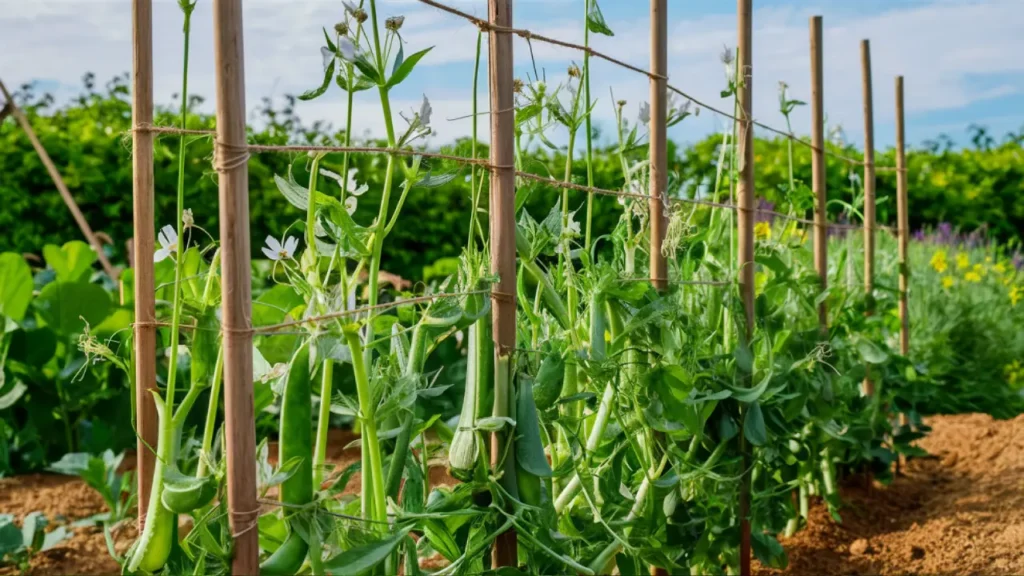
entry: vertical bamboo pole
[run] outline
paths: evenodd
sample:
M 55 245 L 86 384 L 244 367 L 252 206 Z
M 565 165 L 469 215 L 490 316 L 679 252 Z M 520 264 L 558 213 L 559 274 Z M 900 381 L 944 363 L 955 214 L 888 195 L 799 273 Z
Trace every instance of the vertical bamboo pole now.
M 905 146 L 904 85 L 904 76 L 897 76 L 895 85 L 896 93 L 896 159 L 897 181 L 898 234 L 899 284 L 900 349 L 902 355 L 907 356 L 910 352 L 908 301 L 909 275 L 910 274 L 908 257 L 909 227 Z
M 0 91 L 5 99 L 6 104 L 3 111 L 12 114 L 25 133 L 58 190 L 62 198 L 84 236 L 96 253 L 102 267 L 109 277 L 116 281 L 119 275 L 103 251 L 102 245 L 82 213 L 77 203 L 65 183 L 56 166 L 40 141 L 24 113 L 17 106 L 4 84 L 0 81 Z
M 820 278 L 822 291 L 827 288 L 828 265 L 827 252 L 827 241 L 828 223 L 826 209 L 827 194 L 826 187 L 826 173 L 823 94 L 823 55 L 822 16 L 815 16 L 810 19 L 811 73 L 811 86 L 812 90 L 811 105 L 812 155 L 812 186 L 815 196 L 814 229 L 814 258 L 815 266 Z M 826 303 L 823 299 L 819 307 L 819 323 L 824 336 L 828 332 Z
M 667 289 L 667 260 L 662 251 L 662 247 L 667 227 L 664 197 L 667 185 L 667 0 L 650 0 L 650 26 L 651 32 L 650 63 L 651 71 L 660 77 L 650 79 L 650 91 L 651 111 L 649 131 L 650 177 L 649 198 L 650 220 L 650 274 L 653 286 L 660 291 Z
M 134 302 L 135 322 L 134 335 L 136 423 L 137 435 L 138 530 L 142 532 L 150 494 L 158 432 L 156 408 L 152 392 L 156 390 L 156 332 L 154 266 L 155 221 L 154 202 L 153 133 L 134 129 L 133 134 L 133 214 Z M 132 8 L 133 28 L 133 89 L 132 118 L 133 128 L 151 124 L 153 119 L 153 69 L 152 0 L 133 0 Z
M 490 163 L 495 167 L 490 178 L 490 225 L 491 269 L 499 275 L 499 281 L 494 287 L 492 315 L 495 350 L 495 413 L 503 412 L 506 417 L 511 406 L 512 357 L 516 343 L 516 259 L 515 236 L 514 111 L 513 73 L 514 59 L 512 37 L 509 33 L 496 31 L 492 28 L 489 32 L 489 68 L 491 136 Z M 517 538 L 515 530 L 509 530 L 498 537 L 493 550 L 493 565 L 497 567 L 518 565 Z M 508 456 L 514 454 L 514 450 L 506 450 L 507 443 L 515 440 L 503 431 L 492 433 L 491 444 L 491 466 L 497 466 L 504 462 L 506 480 L 514 479 L 513 469 Z M 494 27 L 511 28 L 513 24 L 513 0 L 489 0 L 489 24 Z
M 871 70 L 870 43 L 866 38 L 861 44 L 864 125 L 864 177 L 863 181 L 864 201 L 863 216 L 864 252 L 864 287 L 866 295 L 867 314 L 873 313 L 874 305 L 873 292 L 875 260 L 875 163 L 873 108 L 873 96 Z M 874 394 L 874 384 L 868 372 L 862 385 L 863 394 L 869 396 Z
M 738 210 L 738 243 L 739 281 L 745 316 L 745 329 L 742 336 L 747 346 L 752 339 L 754 327 L 754 195 L 754 149 L 752 102 L 753 97 L 752 86 L 752 0 L 737 0 L 738 53 L 739 67 L 737 95 L 740 121 L 738 142 L 739 178 L 737 190 Z M 750 450 L 742 433 L 738 436 L 743 457 L 739 507 L 741 535 L 740 550 L 740 576 L 749 576 L 751 572 L 750 500 L 751 486 L 750 464 L 751 460 Z
M 258 574 L 258 530 L 254 529 L 258 514 L 256 483 L 254 405 L 252 374 L 251 289 L 247 153 L 242 0 L 216 0 L 214 7 L 214 31 L 217 130 L 216 154 L 219 179 L 220 233 L 222 245 L 222 287 L 225 413 L 228 498 L 231 530 L 234 536 L 234 555 L 231 571 L 236 574 Z

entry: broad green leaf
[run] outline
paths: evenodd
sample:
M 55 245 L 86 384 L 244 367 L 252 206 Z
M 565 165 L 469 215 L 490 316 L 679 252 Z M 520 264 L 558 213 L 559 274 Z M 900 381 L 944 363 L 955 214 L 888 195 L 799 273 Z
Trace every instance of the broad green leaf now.
M 0 315 L 19 323 L 24 319 L 26 311 L 32 299 L 33 282 L 30 268 L 21 255 L 10 252 L 0 253 Z
M 34 305 L 49 327 L 62 337 L 68 338 L 83 331 L 87 325 L 98 325 L 109 315 L 112 305 L 110 297 L 106 290 L 100 285 L 80 282 L 71 283 L 55 282 L 44 287 Z
M 416 65 L 433 47 L 429 47 L 406 58 L 393 74 L 387 83 L 387 87 L 391 88 L 401 83 L 413 70 Z
M 23 542 L 22 531 L 15 525 L 13 516 L 5 513 L 0 519 L 0 558 L 7 554 L 13 553 L 23 547 Z
M 30 512 L 23 520 L 22 527 L 22 542 L 27 547 L 37 551 L 41 549 L 43 541 L 45 527 L 48 523 L 46 517 L 39 511 Z
M 323 567 L 327 574 L 334 576 L 358 576 L 368 572 L 383 562 L 404 540 L 411 528 L 407 526 L 388 538 L 347 550 L 324 562 Z
M 788 559 L 785 550 L 775 537 L 770 534 L 766 534 L 760 531 L 752 531 L 751 536 L 751 544 L 754 554 L 762 564 L 768 567 L 782 570 L 786 568 L 788 564 Z
M 426 537 L 434 549 L 441 553 L 444 557 L 450 561 L 456 561 L 462 554 L 462 550 L 458 545 L 453 535 L 444 522 L 434 519 L 430 519 L 425 521 L 423 528 Z
M 540 435 L 540 424 L 537 414 L 537 408 L 534 402 L 533 387 L 529 382 L 523 382 L 519 388 L 519 392 L 516 413 L 516 428 L 517 438 L 515 442 L 517 462 L 526 472 L 538 477 L 550 477 L 552 472 L 544 450 L 544 445 Z
M 57 280 L 64 282 L 86 282 L 91 273 L 93 264 L 98 258 L 96 253 L 91 246 L 84 242 L 76 240 L 65 243 L 61 248 L 54 245 L 46 245 L 43 249 L 43 255 L 48 265 L 55 271 Z
M 751 388 L 732 386 L 728 386 L 732 393 L 733 398 L 744 403 L 750 403 L 755 402 L 763 395 L 771 381 L 772 371 L 768 370 L 766 374 L 758 384 Z
M 749 405 L 744 420 L 744 435 L 748 441 L 755 446 L 763 446 L 767 441 L 767 433 L 763 414 L 759 403 L 755 402 Z
M 380 84 L 380 72 L 376 69 L 376 65 L 368 59 L 365 54 L 360 53 L 356 55 L 354 63 L 359 72 L 369 81 L 375 85 Z
M 864 361 L 871 364 L 880 364 L 885 363 L 888 359 L 888 355 L 874 343 L 862 337 L 857 339 L 856 346 L 858 352 Z

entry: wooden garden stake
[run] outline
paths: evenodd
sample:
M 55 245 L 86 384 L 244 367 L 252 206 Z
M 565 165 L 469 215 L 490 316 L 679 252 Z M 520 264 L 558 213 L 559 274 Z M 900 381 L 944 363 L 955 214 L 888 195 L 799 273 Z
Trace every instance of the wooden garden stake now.
M 102 245 L 82 213 L 77 203 L 67 187 L 60 173 L 44 147 L 38 138 L 27 118 L 15 103 L 4 84 L 0 81 L 0 90 L 6 103 L 3 109 L 4 114 L 0 114 L 0 121 L 6 113 L 12 115 L 24 131 L 59 192 L 62 198 L 83 234 L 96 253 L 102 267 L 109 277 L 116 281 L 120 273 L 114 268 L 102 249 Z
M 159 426 L 153 394 L 156 390 L 156 328 L 154 271 L 155 233 L 153 149 L 153 133 L 136 129 L 153 122 L 153 57 L 152 0 L 133 0 L 133 99 L 132 108 L 133 142 L 133 245 L 131 250 L 134 272 L 134 309 L 135 317 L 134 338 L 136 422 L 137 435 L 138 530 L 142 532 L 150 494 Z
M 258 513 L 256 482 L 254 408 L 252 365 L 251 286 L 248 182 L 242 4 L 242 0 L 216 0 L 214 6 L 214 33 L 217 129 L 215 148 L 215 167 L 219 175 L 220 234 L 222 245 L 222 281 L 224 388 L 228 499 L 231 531 L 234 536 L 233 574 L 257 574 L 259 553 L 257 521 Z
M 823 55 L 822 16 L 815 16 L 810 19 L 811 72 L 811 91 L 812 187 L 815 195 L 814 228 L 814 258 L 815 266 L 820 278 L 822 291 L 827 288 L 828 267 L 827 244 L 828 222 L 826 208 L 827 197 L 826 186 L 827 175 L 826 171 L 823 98 Z M 827 304 L 823 299 L 819 306 L 819 322 L 823 335 L 828 336 Z
M 900 353 L 905 356 L 909 355 L 909 329 L 908 306 L 909 266 L 908 256 L 909 230 L 905 144 L 904 80 L 903 76 L 897 76 L 895 85 L 896 93 L 896 161 L 897 183 L 898 237 L 899 283 Z
M 650 63 L 651 71 L 658 76 L 650 78 L 650 95 L 651 107 L 649 133 L 650 175 L 649 191 L 650 227 L 650 273 L 653 286 L 660 291 L 665 291 L 668 281 L 667 260 L 662 251 L 667 225 L 664 197 L 667 185 L 667 0 L 650 0 L 650 22 L 651 32 Z
M 491 137 L 490 162 L 495 167 L 490 177 L 490 234 L 491 268 L 499 277 L 492 296 L 493 337 L 495 353 L 495 415 L 507 416 L 512 404 L 511 383 L 514 351 L 516 344 L 516 294 L 514 108 L 513 75 L 514 59 L 512 37 L 509 33 L 491 28 L 489 32 L 489 69 Z M 492 433 L 490 454 L 492 467 L 504 466 L 504 479 L 514 479 L 514 451 L 507 446 L 514 438 L 503 430 Z M 498 536 L 493 551 L 493 563 L 495 567 L 518 565 L 517 536 L 513 529 Z M 501 28 L 511 28 L 513 23 L 512 0 L 488 0 L 489 25 Z
M 864 284 L 868 314 L 873 313 L 874 304 L 873 293 L 875 258 L 875 166 L 873 106 L 870 47 L 869 39 L 861 41 L 862 79 L 864 115 L 864 177 L 863 185 L 864 197 L 863 220 L 864 246 Z M 874 384 L 870 377 L 870 366 L 866 366 L 868 370 L 862 385 L 863 394 L 869 396 L 874 394 Z
M 904 76 L 898 76 L 895 81 L 896 101 L 896 154 L 898 229 L 899 296 L 900 342 L 900 353 L 905 357 L 909 356 L 910 346 L 908 296 L 910 269 L 908 257 L 909 229 L 907 186 L 907 169 L 905 153 L 905 120 L 904 97 Z M 906 415 L 901 413 L 899 421 L 902 428 L 910 423 Z M 897 464 L 902 466 L 905 461 L 905 456 L 901 454 Z
M 737 188 L 739 281 L 745 316 L 745 327 L 742 337 L 742 345 L 748 346 L 752 339 L 754 327 L 755 268 L 754 263 L 754 168 L 752 98 L 752 0 L 737 0 L 738 28 L 738 60 L 739 68 L 737 92 L 739 115 L 738 159 L 739 179 Z M 750 496 L 751 491 L 750 450 L 743 433 L 739 433 L 739 441 L 743 457 L 739 507 L 741 535 L 740 550 L 740 576 L 749 576 L 751 571 Z

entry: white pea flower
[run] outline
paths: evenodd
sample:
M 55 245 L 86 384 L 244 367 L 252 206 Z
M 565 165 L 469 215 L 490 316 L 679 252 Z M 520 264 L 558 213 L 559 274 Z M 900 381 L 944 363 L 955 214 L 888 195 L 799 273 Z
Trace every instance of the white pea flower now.
M 287 237 L 283 245 L 275 237 L 269 236 L 265 239 L 266 245 L 262 249 L 263 253 L 271 260 L 275 261 L 279 261 L 292 258 L 299 242 L 296 237 Z
M 861 182 L 861 178 L 859 173 L 851 170 L 849 174 L 849 178 L 851 185 L 855 186 L 859 186 Z
M 368 185 L 364 183 L 360 185 L 356 179 L 356 174 L 359 170 L 354 168 L 349 170 L 347 175 L 346 192 L 349 194 L 356 196 L 360 196 L 368 190 Z
M 725 69 L 727 79 L 731 82 L 735 80 L 735 69 L 733 65 L 735 61 L 735 56 L 732 49 L 726 45 L 720 55 L 720 59 Z
M 641 102 L 639 109 L 639 115 L 638 120 L 640 124 L 645 125 L 649 125 L 651 117 L 650 112 L 650 104 L 646 102 Z
M 282 377 L 288 372 L 288 365 L 283 363 L 276 363 L 272 368 L 260 377 L 260 381 L 264 384 Z
M 171 225 L 166 225 L 161 230 L 158 236 L 161 248 L 156 251 L 154 255 L 154 262 L 158 262 L 164 260 L 172 254 L 178 252 L 178 243 L 179 239 L 176 231 Z
M 338 56 L 345 60 L 350 62 L 355 60 L 356 50 L 355 44 L 347 37 L 340 37 L 337 44 L 338 52 Z
M 346 211 L 349 215 L 353 215 L 357 209 L 358 203 L 356 196 L 347 196 L 344 201 L 344 206 Z
M 429 128 L 430 122 L 430 117 L 432 113 L 432 109 L 428 99 L 424 94 L 423 99 L 419 113 L 420 124 L 424 129 Z
M 347 12 L 354 15 L 359 8 L 357 4 L 349 0 L 343 0 L 342 2 L 345 7 Z

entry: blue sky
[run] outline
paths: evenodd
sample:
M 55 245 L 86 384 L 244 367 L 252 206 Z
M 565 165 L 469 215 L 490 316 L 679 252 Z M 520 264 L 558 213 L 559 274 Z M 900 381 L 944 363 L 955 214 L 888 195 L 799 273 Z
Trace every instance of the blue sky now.
M 755 0 L 754 113 L 758 119 L 777 126 L 785 125 L 777 110 L 777 82 L 786 80 L 794 98 L 809 98 L 808 17 L 824 15 L 826 67 L 825 98 L 828 123 L 841 126 L 849 141 L 862 141 L 859 40 L 869 37 L 873 47 L 877 143 L 884 147 L 893 142 L 893 77 L 906 75 L 908 138 L 915 145 L 944 132 L 960 144 L 968 142 L 966 130 L 971 122 L 987 126 L 998 138 L 1024 123 L 1024 0 Z M 130 1 L 126 0 L 0 0 L 0 39 L 20 49 L 0 51 L 0 76 L 10 87 L 33 80 L 64 99 L 77 92 L 83 72 L 93 71 L 100 81 L 131 69 Z M 246 0 L 245 9 L 248 107 L 252 112 L 262 97 L 301 93 L 322 79 L 320 59 L 321 26 L 329 27 L 342 16 L 341 0 Z M 475 27 L 412 0 L 380 0 L 381 15 L 405 14 L 406 53 L 435 45 L 409 80 L 394 92 L 396 110 L 413 109 L 425 93 L 433 103 L 438 144 L 469 133 L 469 120 L 445 120 L 469 114 Z M 718 57 L 724 46 L 735 44 L 735 3 L 731 0 L 670 0 L 670 82 L 717 105 L 725 79 Z M 595 47 L 646 68 L 648 60 L 648 3 L 643 0 L 600 0 L 601 7 L 616 37 L 595 39 Z M 158 101 L 169 102 L 180 85 L 181 18 L 174 0 L 155 0 L 156 93 Z M 567 40 L 582 40 L 582 0 L 517 0 L 515 25 Z M 648 94 L 645 77 L 599 62 L 594 66 L 595 123 L 608 128 L 613 115 L 609 87 L 618 99 L 627 99 L 630 117 Z M 209 98 L 207 108 L 212 109 L 213 86 L 211 0 L 199 0 L 193 32 L 192 90 Z M 344 95 L 336 88 L 320 100 L 300 104 L 296 111 L 307 121 L 322 120 L 341 126 L 345 115 Z M 582 57 L 571 50 L 534 44 L 537 63 L 551 83 L 563 80 L 567 66 Z M 724 121 L 706 112 L 673 129 L 671 137 L 688 143 L 725 127 Z M 373 91 L 360 94 L 355 112 L 358 131 L 380 135 L 384 124 Z M 485 16 L 486 0 L 447 0 L 461 10 Z M 517 76 L 530 70 L 526 43 L 516 40 Z M 805 107 L 795 111 L 794 130 L 807 131 L 810 111 Z

